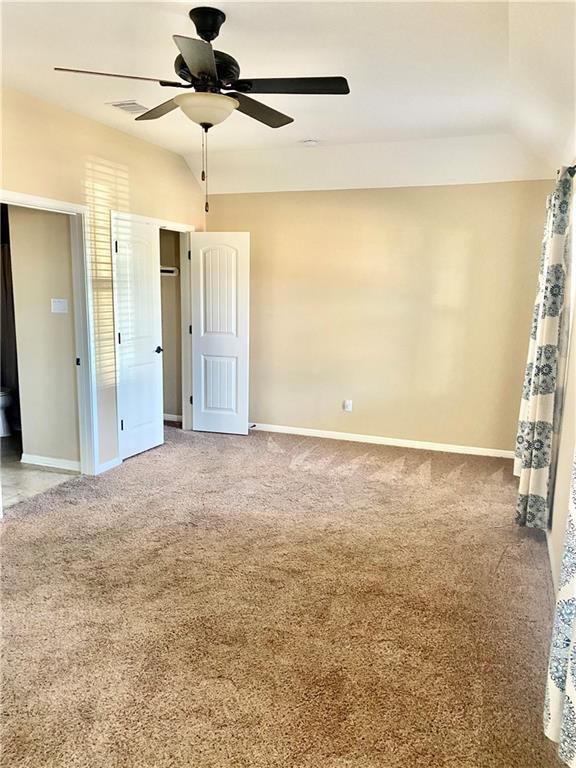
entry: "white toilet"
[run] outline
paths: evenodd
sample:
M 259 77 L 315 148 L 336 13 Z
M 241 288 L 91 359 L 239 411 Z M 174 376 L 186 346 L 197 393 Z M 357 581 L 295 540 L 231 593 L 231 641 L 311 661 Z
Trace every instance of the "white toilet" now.
M 11 390 L 4 388 L 0 388 L 0 437 L 8 437 L 11 433 L 6 414 L 6 410 L 10 405 L 12 401 Z

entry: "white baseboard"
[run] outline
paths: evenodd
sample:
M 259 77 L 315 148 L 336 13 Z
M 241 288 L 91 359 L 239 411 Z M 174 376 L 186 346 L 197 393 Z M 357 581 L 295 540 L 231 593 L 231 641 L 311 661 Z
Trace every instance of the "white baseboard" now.
M 64 459 L 41 456 L 23 453 L 21 457 L 21 463 L 69 471 L 80 472 L 81 466 L 80 461 L 76 461 Z
M 95 475 L 99 475 L 118 466 L 122 465 L 122 460 L 119 456 L 113 459 L 103 463 L 96 466 Z
M 255 424 L 253 429 L 260 431 L 290 434 L 339 440 L 383 445 L 433 451 L 514 459 L 514 451 L 508 450 L 427 442 L 360 434 L 287 426 L 264 424 Z
M 163 416 L 164 421 L 169 421 L 182 423 L 182 415 L 166 414 L 166 412 Z

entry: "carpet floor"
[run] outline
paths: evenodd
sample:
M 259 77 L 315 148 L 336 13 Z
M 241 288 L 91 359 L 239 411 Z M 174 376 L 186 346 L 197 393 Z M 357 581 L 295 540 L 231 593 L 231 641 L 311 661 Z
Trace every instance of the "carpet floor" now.
M 241 437 L 186 433 L 168 428 L 166 445 L 130 460 L 99 478 L 77 478 L 11 508 L 3 525 L 3 738 L 2 765 L 11 768 L 473 768 L 551 768 L 558 765 L 553 746 L 542 736 L 542 705 L 552 601 L 545 544 L 512 524 L 516 488 L 509 461 L 262 433 Z

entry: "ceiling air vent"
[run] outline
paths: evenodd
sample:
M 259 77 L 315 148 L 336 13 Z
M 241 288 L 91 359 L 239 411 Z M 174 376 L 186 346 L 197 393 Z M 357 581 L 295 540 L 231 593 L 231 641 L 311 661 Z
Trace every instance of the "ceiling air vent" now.
M 128 113 L 133 114 L 141 114 L 149 110 L 148 108 L 140 104 L 133 100 L 127 100 L 121 101 L 108 103 L 109 105 Z

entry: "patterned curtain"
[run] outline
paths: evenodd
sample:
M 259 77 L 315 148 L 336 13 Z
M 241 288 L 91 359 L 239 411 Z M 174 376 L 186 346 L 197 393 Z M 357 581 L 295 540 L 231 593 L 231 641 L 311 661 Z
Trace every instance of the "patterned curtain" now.
M 547 737 L 558 743 L 558 756 L 571 767 L 576 768 L 576 453 L 573 466 L 568 520 L 552 636 L 544 712 L 544 729 Z
M 525 374 L 516 441 L 514 472 L 520 479 L 515 521 L 521 525 L 545 530 L 549 524 L 553 490 L 559 426 L 563 400 L 569 325 L 569 282 L 571 255 L 570 237 L 574 167 L 561 169 L 555 188 L 547 203 L 547 218 L 542 247 L 538 288 L 534 310 L 527 364 Z

